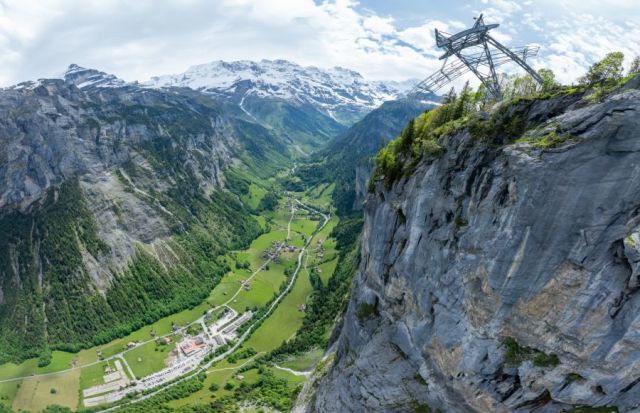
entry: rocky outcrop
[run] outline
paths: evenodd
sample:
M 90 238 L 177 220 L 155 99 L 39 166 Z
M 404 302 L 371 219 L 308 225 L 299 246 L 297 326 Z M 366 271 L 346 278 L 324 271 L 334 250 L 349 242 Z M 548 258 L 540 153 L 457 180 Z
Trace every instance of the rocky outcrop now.
M 149 92 L 127 87 L 95 89 L 89 94 L 72 84 L 57 80 L 48 80 L 18 88 L 4 89 L 0 95 L 0 144 L 4 148 L 0 165 L 0 210 L 5 207 L 17 207 L 23 210 L 40 197 L 53 185 L 78 175 L 95 177 L 105 174 L 115 166 L 129 161 L 144 166 L 148 154 L 144 147 L 159 138 L 171 138 L 173 127 L 179 127 L 188 122 L 194 122 L 192 131 L 182 131 L 175 141 L 185 145 L 182 151 L 183 161 L 194 166 L 204 185 L 221 186 L 220 167 L 231 162 L 233 149 L 240 147 L 232 124 L 219 107 L 193 106 L 188 97 Z M 199 162 L 197 152 L 212 160 L 209 165 Z M 185 113 L 190 104 L 193 113 Z M 81 77 L 81 84 L 87 82 Z
M 464 130 L 442 141 L 445 153 L 436 159 L 422 161 L 411 175 L 400 180 L 388 191 L 380 182 L 366 200 L 361 262 L 339 340 L 336 360 L 307 407 L 309 411 L 418 411 L 469 412 L 562 412 L 578 406 L 615 406 L 622 412 L 637 411 L 640 405 L 640 299 L 638 274 L 640 259 L 640 90 L 627 89 L 593 105 L 574 95 L 517 104 L 504 113 L 521 117 L 527 130 L 521 140 L 497 146 Z M 556 145 L 540 145 L 541 139 L 553 135 Z

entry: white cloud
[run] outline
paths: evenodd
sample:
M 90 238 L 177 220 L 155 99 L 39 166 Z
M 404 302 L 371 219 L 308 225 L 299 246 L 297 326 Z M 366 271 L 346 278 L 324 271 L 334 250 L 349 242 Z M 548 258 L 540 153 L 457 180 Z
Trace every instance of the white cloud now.
M 449 17 L 446 12 L 437 19 L 426 16 L 423 21 L 400 27 L 392 15 L 382 15 L 361 7 L 354 0 L 325 0 L 320 3 L 310 0 L 165 0 L 102 0 L 98 2 L 79 0 L 0 0 L 0 85 L 57 74 L 72 62 L 113 73 L 127 80 L 145 79 L 153 75 L 182 72 L 189 66 L 214 60 L 285 58 L 302 64 L 323 67 L 341 66 L 354 69 L 371 78 L 386 79 L 422 78 L 439 68 L 441 51 L 435 46 L 433 35 L 434 28 L 453 33 L 472 25 L 471 19 L 461 18 L 452 3 Z M 501 26 L 495 33 L 495 37 L 508 45 L 538 42 L 544 47 L 538 64 L 555 68 L 563 81 L 571 81 L 594 60 L 608 51 L 620 49 L 629 54 L 638 53 L 638 12 L 631 1 L 612 0 L 623 13 L 615 12 L 593 0 L 559 2 L 548 0 L 518 2 L 510 0 L 474 0 L 465 8 L 476 13 L 484 11 L 487 23 L 500 22 Z
M 510 26 L 509 18 L 521 10 L 522 10 L 522 6 L 515 1 L 507 0 L 481 0 L 481 4 L 489 6 L 483 8 L 476 13 L 480 14 L 481 13 L 492 22 L 496 22 L 505 25 Z
M 551 24 L 552 30 L 549 34 L 546 48 L 547 52 L 543 56 L 545 60 L 545 65 L 555 71 L 559 80 L 566 83 L 572 82 L 586 71 L 591 64 L 613 51 L 622 51 L 626 57 L 625 66 L 628 67 L 633 57 L 640 54 L 640 45 L 637 41 L 640 36 L 640 22 L 628 24 L 624 27 L 613 22 L 606 18 L 585 14 L 571 14 L 566 20 Z

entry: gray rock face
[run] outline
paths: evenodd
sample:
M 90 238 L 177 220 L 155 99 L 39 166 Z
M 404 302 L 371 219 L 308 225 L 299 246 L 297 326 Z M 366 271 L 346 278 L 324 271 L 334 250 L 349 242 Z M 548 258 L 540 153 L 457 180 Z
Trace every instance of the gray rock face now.
M 168 266 L 178 254 L 166 252 L 172 218 L 158 197 L 177 185 L 172 163 L 176 163 L 192 174 L 195 183 L 204 194 L 224 185 L 223 169 L 236 162 L 247 149 L 244 145 L 247 138 L 240 129 L 246 117 L 238 108 L 228 107 L 194 92 L 158 91 L 139 88 L 134 84 L 126 84 L 112 75 L 71 65 L 64 80 L 44 80 L 26 83 L 0 91 L 0 184 L 0 217 L 15 210 L 26 212 L 37 210 L 53 186 L 78 176 L 84 195 L 98 225 L 99 236 L 110 247 L 108 256 L 94 257 L 86 253 L 83 259 L 86 268 L 99 290 L 104 291 L 109 285 L 113 272 L 127 264 L 140 245 L 144 245 Z M 267 131 L 255 125 L 254 137 L 269 136 Z M 128 175 L 127 165 L 134 165 L 138 172 L 135 177 Z M 5 273 L 0 270 L 0 286 L 7 282 Z M 173 159 L 162 159 L 168 152 Z
M 265 170 L 287 160 L 286 145 L 268 130 L 254 122 L 236 106 L 219 102 L 204 94 L 186 89 L 153 90 L 125 83 L 103 72 L 71 66 L 64 79 L 42 80 L 0 90 L 0 258 L 0 363 L 36 357 L 48 348 L 80 349 L 122 334 L 135 326 L 160 317 L 165 310 L 182 308 L 188 299 L 198 300 L 198 294 L 207 292 L 218 270 L 215 257 L 257 233 L 257 225 L 234 196 L 219 190 L 225 185 L 223 171 L 234 165 L 254 171 L 257 166 Z M 210 259 L 211 266 L 204 270 L 203 262 Z
M 637 411 L 640 404 L 640 300 L 638 275 L 640 259 L 640 90 L 627 90 L 598 104 L 584 105 L 571 97 L 535 102 L 524 115 L 529 123 L 539 126 L 526 135 L 533 137 L 554 129 L 569 139 L 557 148 L 543 150 L 533 144 L 521 143 L 494 148 L 465 131 L 446 140 L 444 156 L 431 161 L 422 161 L 414 173 L 387 191 L 380 185 L 366 200 L 361 263 L 339 340 L 335 363 L 319 386 L 309 411 L 330 412 L 414 411 L 424 405 L 447 412 L 559 412 L 574 406 L 617 406 L 621 412 Z M 506 361 L 504 340 L 508 337 L 526 347 L 558 357 L 560 363 L 533 362 L 533 357 Z
M 59 80 L 48 80 L 31 87 L 5 89 L 0 94 L 0 144 L 3 150 L 0 156 L 0 211 L 5 207 L 17 207 L 23 210 L 40 198 L 50 186 L 78 175 L 96 176 L 105 174 L 115 166 L 129 161 L 145 163 L 144 146 L 159 138 L 170 136 L 166 128 L 180 121 L 188 122 L 194 119 L 180 120 L 180 113 L 169 114 L 171 106 L 184 110 L 180 105 L 188 105 L 177 98 L 172 102 L 160 93 L 151 93 L 133 88 L 117 88 L 95 89 L 88 95 L 73 85 Z M 230 162 L 233 150 L 238 144 L 230 123 L 221 112 L 202 107 L 193 109 L 197 114 L 211 124 L 190 136 L 183 132 L 184 153 L 189 157 L 183 161 L 196 165 L 204 185 L 221 185 L 220 165 Z M 212 161 L 207 166 L 197 161 L 204 155 Z M 160 106 L 168 113 L 154 113 Z

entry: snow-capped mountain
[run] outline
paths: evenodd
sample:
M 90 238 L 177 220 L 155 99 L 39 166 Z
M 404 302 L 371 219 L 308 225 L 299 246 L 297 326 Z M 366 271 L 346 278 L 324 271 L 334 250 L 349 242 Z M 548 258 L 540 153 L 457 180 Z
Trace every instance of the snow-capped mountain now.
M 60 76 L 65 82 L 73 84 L 86 91 L 105 88 L 148 89 L 163 89 L 167 87 L 185 87 L 208 95 L 217 100 L 236 105 L 245 112 L 247 121 L 258 123 L 303 153 L 318 147 L 343 132 L 350 126 L 386 101 L 393 100 L 402 95 L 414 85 L 414 81 L 396 82 L 367 81 L 357 72 L 338 67 L 327 70 L 311 67 L 305 67 L 283 60 L 263 60 L 259 62 L 244 61 L 228 62 L 220 61 L 192 67 L 183 74 L 154 77 L 145 82 L 126 82 L 111 74 L 73 64 Z M 27 82 L 14 87 L 36 87 L 39 82 Z
M 277 99 L 304 105 L 310 105 L 319 111 L 344 125 L 350 124 L 387 100 L 392 100 L 410 89 L 415 81 L 397 82 L 367 81 L 358 72 L 338 67 L 326 70 L 315 67 L 306 67 L 284 60 L 263 60 L 259 62 L 247 61 L 237 61 L 231 62 L 217 61 L 192 67 L 182 74 L 160 76 L 154 77 L 144 84 L 151 87 L 166 87 L 170 86 L 187 87 L 209 93 L 235 102 L 248 112 L 245 102 L 249 99 Z
M 82 89 L 83 88 L 94 86 L 95 87 L 121 87 L 126 85 L 126 82 L 113 75 L 94 69 L 85 68 L 75 64 L 71 64 L 63 75 L 62 78 L 68 83 L 72 83 Z

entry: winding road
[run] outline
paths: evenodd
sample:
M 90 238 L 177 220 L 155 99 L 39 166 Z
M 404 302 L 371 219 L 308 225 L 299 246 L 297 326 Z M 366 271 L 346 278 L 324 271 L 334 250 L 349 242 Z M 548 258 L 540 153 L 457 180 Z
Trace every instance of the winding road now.
M 330 216 L 302 203 L 298 199 L 294 199 L 298 205 L 307 210 L 320 215 L 323 217 L 323 221 L 306 240 L 298 255 L 296 268 L 289 282 L 286 287 L 276 298 L 271 304 L 266 312 L 259 318 L 255 320 L 252 324 L 228 350 L 196 368 L 182 377 L 166 385 L 161 385 L 157 389 L 134 399 L 96 412 L 107 412 L 112 411 L 126 405 L 137 403 L 152 397 L 165 390 L 193 377 L 203 371 L 207 373 L 211 366 L 227 357 L 240 347 L 258 325 L 273 312 L 280 302 L 292 288 L 296 281 L 302 267 L 303 259 L 305 253 L 315 235 L 323 229 L 330 220 Z M 291 211 L 291 215 L 288 225 L 288 235 L 290 235 L 290 226 L 295 214 L 295 209 L 292 204 Z M 269 257 L 252 275 L 252 277 L 272 260 Z M 214 311 L 219 308 L 226 305 L 239 293 L 240 289 L 227 302 L 212 309 Z M 297 375 L 307 375 L 303 373 L 291 370 L 291 373 Z M 202 317 L 191 323 L 191 324 L 200 322 Z M 132 393 L 136 389 L 132 389 L 128 392 Z

